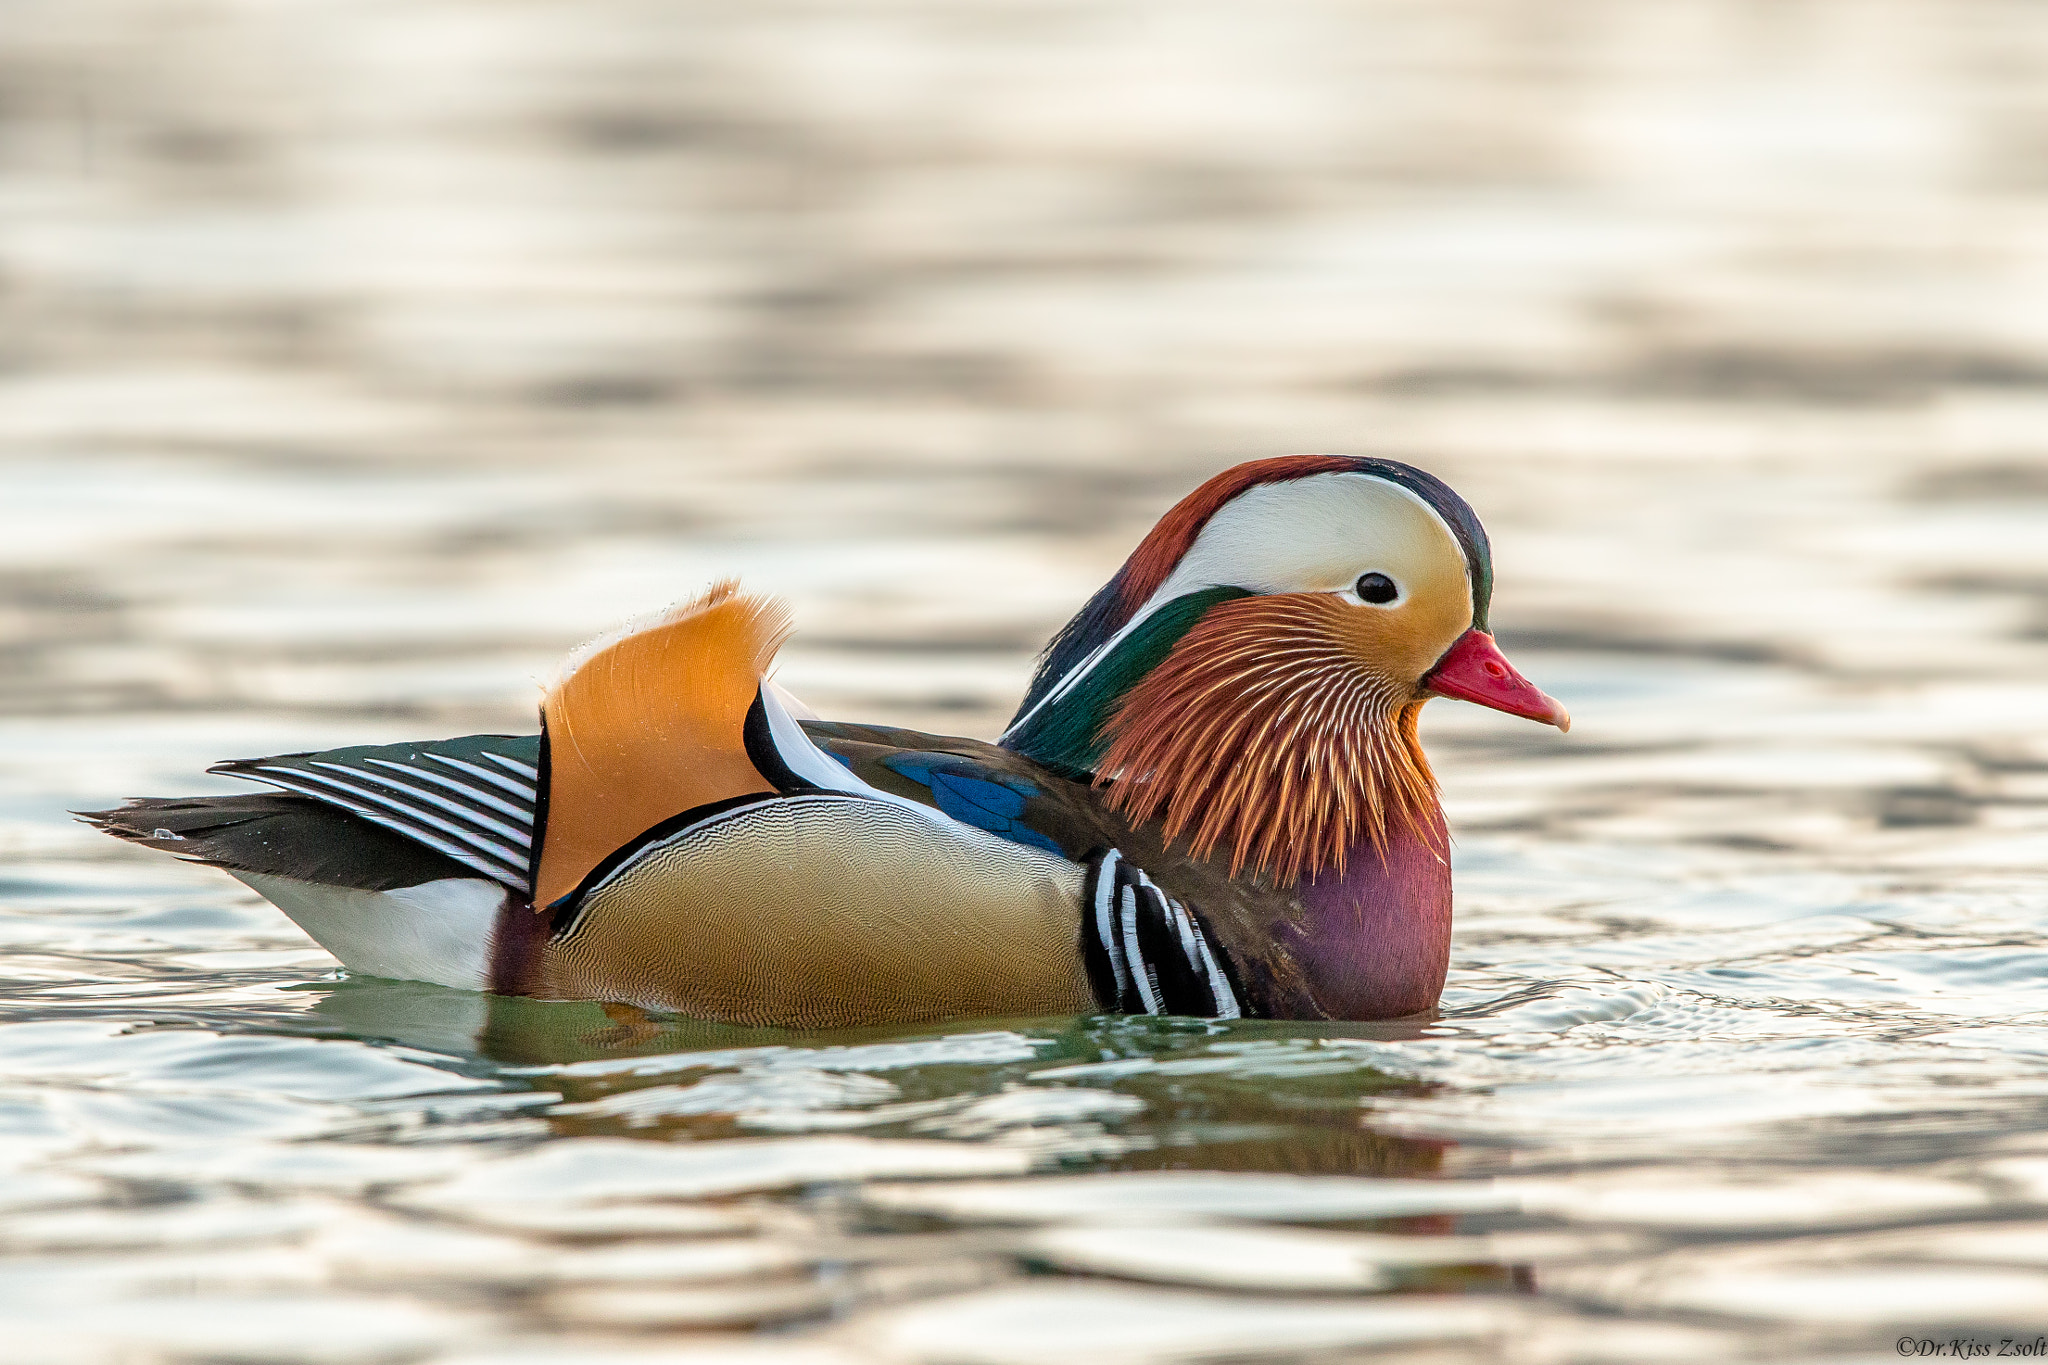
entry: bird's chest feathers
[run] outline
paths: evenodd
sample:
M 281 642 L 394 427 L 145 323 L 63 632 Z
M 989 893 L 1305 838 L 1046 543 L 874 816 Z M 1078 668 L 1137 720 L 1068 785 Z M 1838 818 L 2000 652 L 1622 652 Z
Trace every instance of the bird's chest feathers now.
M 1115 844 L 1172 894 L 1196 908 L 1244 974 L 1250 998 L 1258 1013 L 1279 1018 L 1385 1019 L 1415 1013 L 1435 1003 L 1447 971 L 1452 905 L 1448 842 L 1441 815 L 1433 812 L 1421 832 L 1400 832 L 1381 849 L 1367 844 L 1351 850 L 1343 871 L 1329 870 L 1284 888 L 1253 872 L 1232 873 L 1222 849 L 1200 859 L 1163 839 L 1163 827 L 1156 820 L 1118 832 Z
M 1342 873 L 1327 873 L 1294 888 L 1300 913 L 1273 927 L 1277 939 L 1293 956 L 1315 1007 L 1329 1017 L 1347 1019 L 1393 1018 L 1429 1009 L 1438 1001 L 1447 974 L 1452 916 L 1452 890 L 1447 833 L 1440 813 L 1434 813 L 1429 829 L 1419 834 L 1405 831 L 1382 849 L 1357 849 Z

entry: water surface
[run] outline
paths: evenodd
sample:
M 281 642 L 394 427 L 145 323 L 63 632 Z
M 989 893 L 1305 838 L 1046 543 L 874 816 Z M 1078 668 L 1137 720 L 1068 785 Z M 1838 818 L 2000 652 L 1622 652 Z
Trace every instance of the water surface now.
M 2048 276 L 2039 263 L 2048 22 L 2009 3 L 1119 6 L 303 5 L 0 4 L 0 1314 L 9 1362 L 554 1362 L 1671 1361 L 1891 1359 L 1895 1337 L 2033 1336 L 2048 1310 Z M 1443 702 L 1425 723 L 1457 838 L 1458 935 L 1440 1017 L 1377 1026 L 1028 1018 L 808 1036 L 345 977 L 295 927 L 222 876 L 105 841 L 63 815 L 131 795 L 231 790 L 199 770 L 217 758 L 530 725 L 538 682 L 577 640 L 731 572 L 793 601 L 799 625 L 780 679 L 826 714 L 989 736 L 1009 713 L 1038 646 L 1180 493 L 1233 460 L 1302 448 L 1382 452 L 1424 463 L 1468 495 L 1494 534 L 1503 643 L 1576 717 L 1570 737 Z

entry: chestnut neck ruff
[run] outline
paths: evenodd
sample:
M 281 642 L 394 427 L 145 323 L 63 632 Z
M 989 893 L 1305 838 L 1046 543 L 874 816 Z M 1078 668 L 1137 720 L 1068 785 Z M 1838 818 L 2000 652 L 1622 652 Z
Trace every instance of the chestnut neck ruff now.
M 1335 624 L 1342 605 L 1324 593 L 1250 597 L 1218 604 L 1182 636 L 1163 660 L 1124 695 L 1104 730 L 1110 744 L 1098 771 L 1109 805 L 1137 823 L 1160 818 L 1169 843 L 1184 836 L 1197 858 L 1227 846 L 1233 876 L 1247 866 L 1284 887 L 1331 870 L 1341 875 L 1353 846 L 1365 841 L 1384 858 L 1390 840 L 1405 835 L 1435 844 L 1436 784 L 1418 741 L 1419 699 L 1369 672 L 1341 648 Z

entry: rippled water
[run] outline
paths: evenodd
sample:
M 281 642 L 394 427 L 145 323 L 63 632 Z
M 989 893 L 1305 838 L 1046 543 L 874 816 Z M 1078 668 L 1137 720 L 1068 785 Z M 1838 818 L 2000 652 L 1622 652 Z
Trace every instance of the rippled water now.
M 0 11 L 0 1358 L 13 1362 L 926 1362 L 933 1365 L 1246 1359 L 1582 1362 L 1894 1359 L 1894 1339 L 2030 1339 L 2048 1319 L 2048 480 L 2047 19 L 2003 3 L 1023 5 L 363 4 L 13 0 Z M 1495 535 L 1503 641 L 1578 721 L 1569 738 L 1441 702 L 1426 723 L 1456 829 L 1460 919 L 1441 1017 L 1379 1026 L 1042 1019 L 798 1036 L 342 976 L 292 925 L 222 877 L 113 844 L 63 811 L 232 785 L 194 774 L 214 758 L 528 725 L 539 679 L 577 639 L 731 571 L 793 600 L 801 627 L 780 677 L 824 713 L 987 736 L 1009 711 L 1036 648 L 1176 496 L 1226 462 L 1299 448 L 1381 451 L 1425 463 L 1469 495 Z

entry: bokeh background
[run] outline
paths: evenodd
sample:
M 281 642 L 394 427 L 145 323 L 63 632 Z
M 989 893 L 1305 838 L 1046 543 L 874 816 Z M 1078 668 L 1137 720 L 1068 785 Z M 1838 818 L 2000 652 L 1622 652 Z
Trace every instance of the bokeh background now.
M 0 0 L 0 1091 L 0 1323 L 19 1362 L 1010 1362 L 1228 1359 L 1599 1361 L 1888 1358 L 1899 1334 L 1995 1337 L 2048 1322 L 2048 913 L 2048 11 L 2022 0 L 1513 0 L 721 5 L 675 0 Z M 1008 716 L 1037 648 L 1187 488 L 1238 459 L 1303 450 L 1388 454 L 1433 469 L 1469 497 L 1494 535 L 1502 642 L 1578 719 L 1569 738 L 1440 703 L 1427 726 L 1459 841 L 1460 933 L 1442 1020 L 1374 1029 L 1007 1021 L 858 1038 L 728 1037 L 661 1020 L 358 981 L 225 878 L 112 845 L 62 814 L 131 795 L 231 789 L 197 772 L 217 758 L 530 724 L 538 683 L 577 640 L 734 572 L 797 608 L 780 679 L 824 713 L 990 737 Z

